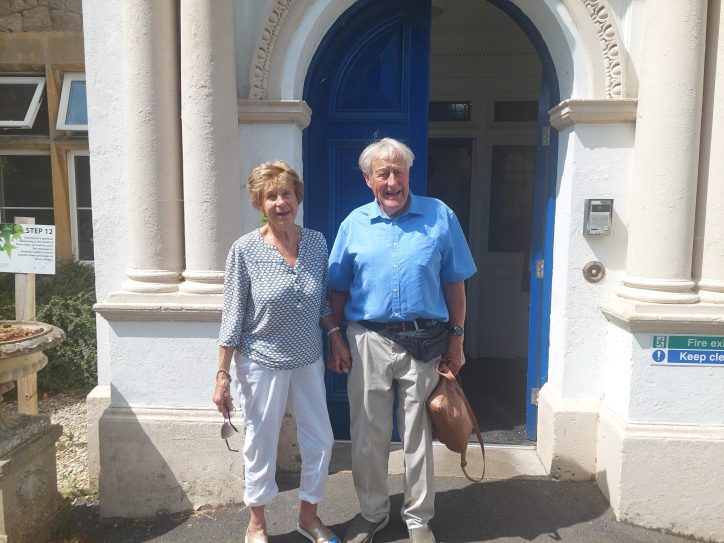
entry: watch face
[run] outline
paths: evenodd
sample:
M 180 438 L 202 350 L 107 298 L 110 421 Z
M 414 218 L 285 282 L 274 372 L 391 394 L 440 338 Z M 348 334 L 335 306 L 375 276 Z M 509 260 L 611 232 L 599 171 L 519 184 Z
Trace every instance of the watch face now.
M 459 336 L 463 336 L 464 334 L 464 328 L 463 328 L 459 326 L 454 326 L 451 331 L 452 335 Z

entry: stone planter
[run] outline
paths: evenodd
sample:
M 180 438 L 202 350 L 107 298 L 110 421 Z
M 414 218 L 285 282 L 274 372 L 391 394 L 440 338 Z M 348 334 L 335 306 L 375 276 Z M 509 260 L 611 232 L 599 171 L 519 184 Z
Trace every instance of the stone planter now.
M 0 543 L 20 543 L 46 541 L 64 507 L 64 503 L 57 490 L 55 445 L 62 432 L 61 425 L 51 425 L 49 416 L 4 415 L 0 411 Z M 20 336 L 0 341 L 0 395 L 11 388 L 13 382 L 43 368 L 47 363 L 47 356 L 42 352 L 57 345 L 65 339 L 65 333 L 57 327 L 39 322 L 13 321 L 0 321 L 0 334 L 9 331 L 9 326 L 20 330 Z

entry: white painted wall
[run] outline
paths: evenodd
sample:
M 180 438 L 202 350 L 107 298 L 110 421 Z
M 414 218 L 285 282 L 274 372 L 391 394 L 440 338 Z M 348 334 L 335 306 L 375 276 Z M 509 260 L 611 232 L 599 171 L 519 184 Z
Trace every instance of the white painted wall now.
M 97 300 L 104 300 L 111 291 L 117 289 L 125 278 L 128 247 L 126 233 L 128 228 L 123 173 L 123 76 L 123 48 L 118 46 L 122 41 L 122 25 L 118 24 L 122 17 L 122 0 L 109 0 L 102 2 L 84 2 L 83 8 L 90 158 L 95 261 L 96 291 Z M 107 321 L 99 317 L 97 321 L 98 339 L 98 368 L 99 384 L 110 384 L 111 353 L 107 339 L 109 329 Z
M 559 135 L 559 182 L 556 201 L 553 265 L 548 384 L 557 388 L 562 397 L 599 397 L 603 390 L 602 382 L 605 366 L 606 338 L 606 320 L 599 308 L 602 302 L 611 295 L 625 267 L 625 253 L 627 238 L 627 184 L 630 174 L 634 129 L 631 123 L 610 124 L 577 124 L 574 131 L 567 129 Z M 598 237 L 583 235 L 584 201 L 588 198 L 614 198 L 614 221 L 611 235 Z M 581 272 L 585 264 L 595 260 L 602 262 L 607 270 L 605 279 L 598 283 L 588 283 Z
M 211 408 L 211 397 L 216 358 L 218 331 L 218 323 L 146 322 L 134 322 L 114 321 L 110 344 L 113 357 L 111 397 L 113 406 L 151 406 Z
M 652 333 L 639 333 L 634 335 L 632 358 L 631 392 L 629 417 L 630 421 L 657 423 L 717 425 L 724 425 L 724 369 L 721 365 L 713 367 L 703 365 L 673 366 L 652 365 Z

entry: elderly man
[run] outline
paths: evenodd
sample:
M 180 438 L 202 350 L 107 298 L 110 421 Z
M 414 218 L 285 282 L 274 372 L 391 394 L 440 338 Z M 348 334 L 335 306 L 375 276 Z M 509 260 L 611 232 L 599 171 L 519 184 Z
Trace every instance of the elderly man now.
M 425 408 L 425 400 L 437 382 L 436 364 L 438 360 L 456 374 L 464 363 L 463 342 L 466 305 L 464 281 L 475 273 L 476 269 L 461 227 L 453 212 L 439 200 L 410 194 L 408 174 L 414 159 L 412 151 L 400 141 L 385 138 L 368 146 L 360 155 L 359 164 L 367 184 L 374 194 L 374 201 L 355 209 L 341 225 L 329 259 L 330 299 L 335 320 L 348 320 L 347 336 L 351 351 L 336 348 L 331 351 L 328 365 L 333 372 L 349 373 L 348 392 L 351 416 L 352 462 L 353 476 L 361 510 L 347 528 L 344 539 L 347 543 L 368 543 L 389 521 L 390 503 L 386 485 L 392 425 L 393 390 L 396 386 L 398 396 L 397 421 L 403 444 L 404 462 L 404 499 L 401 514 L 413 542 L 435 542 L 428 524 L 434 514 L 434 474 L 431 424 Z M 442 356 L 426 362 L 414 357 L 394 340 L 395 333 L 440 326 L 444 322 Z

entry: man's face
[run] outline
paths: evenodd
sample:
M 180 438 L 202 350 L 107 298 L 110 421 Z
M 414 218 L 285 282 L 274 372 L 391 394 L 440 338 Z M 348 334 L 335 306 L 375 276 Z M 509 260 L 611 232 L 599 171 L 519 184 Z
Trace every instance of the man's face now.
M 400 158 L 390 160 L 376 159 L 372 162 L 372 176 L 364 175 L 367 184 L 373 192 L 378 203 L 385 214 L 390 217 L 396 217 L 405 209 L 409 196 L 409 174 Z

